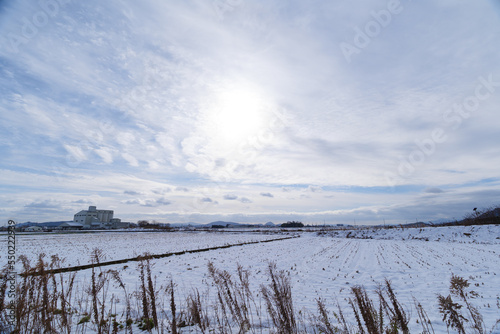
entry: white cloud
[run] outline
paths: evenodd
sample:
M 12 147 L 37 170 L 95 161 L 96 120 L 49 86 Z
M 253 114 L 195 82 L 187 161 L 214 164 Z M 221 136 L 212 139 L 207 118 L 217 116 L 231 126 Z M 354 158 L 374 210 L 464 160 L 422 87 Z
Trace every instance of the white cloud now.
M 111 164 L 113 161 L 113 153 L 109 151 L 109 150 L 105 148 L 101 148 L 94 151 L 102 158 L 102 159 L 104 163 L 109 164 Z
M 81 147 L 72 145 L 64 145 L 65 148 L 70 156 L 70 159 L 76 163 L 79 163 L 84 161 L 88 159 L 86 155 L 83 151 Z
M 151 191 L 156 194 L 162 195 L 172 192 L 172 189 L 168 187 L 165 188 L 155 189 Z
M 139 162 L 135 157 L 128 153 L 121 153 L 122 157 L 128 162 L 130 166 L 134 167 L 138 167 L 139 166 Z
M 129 195 L 133 195 L 133 196 L 137 195 L 141 195 L 142 193 L 135 191 L 130 190 L 126 190 L 122 193 Z

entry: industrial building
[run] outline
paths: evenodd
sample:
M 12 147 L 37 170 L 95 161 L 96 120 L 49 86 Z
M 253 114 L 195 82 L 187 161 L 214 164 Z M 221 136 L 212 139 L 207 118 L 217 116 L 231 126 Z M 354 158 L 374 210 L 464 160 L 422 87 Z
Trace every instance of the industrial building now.
M 97 210 L 95 206 L 89 206 L 89 209 L 80 211 L 74 215 L 74 222 L 82 225 L 84 229 L 113 229 L 122 227 L 121 220 L 117 218 L 113 218 L 114 210 Z

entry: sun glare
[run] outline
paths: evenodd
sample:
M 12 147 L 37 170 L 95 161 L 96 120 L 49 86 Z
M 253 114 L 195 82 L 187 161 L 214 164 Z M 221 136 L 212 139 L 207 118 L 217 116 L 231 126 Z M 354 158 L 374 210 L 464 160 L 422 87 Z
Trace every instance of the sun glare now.
M 223 140 L 233 142 L 239 142 L 257 133 L 264 125 L 265 118 L 262 99 L 256 94 L 252 92 L 232 90 L 223 92 L 217 98 L 210 111 L 210 118 L 211 128 L 215 131 L 215 135 Z

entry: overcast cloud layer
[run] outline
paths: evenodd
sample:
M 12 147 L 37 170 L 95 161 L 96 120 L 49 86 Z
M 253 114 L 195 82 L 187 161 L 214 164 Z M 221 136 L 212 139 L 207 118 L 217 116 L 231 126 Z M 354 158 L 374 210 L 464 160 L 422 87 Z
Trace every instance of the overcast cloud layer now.
M 148 218 L 171 223 L 220 221 L 255 222 L 298 220 L 308 223 L 399 223 L 460 217 L 474 208 L 500 204 L 500 56 L 500 6 L 498 1 L 261 1 L 239 0 L 192 1 L 80 1 L 68 0 L 0 1 L 0 197 L 2 226 L 11 218 L 21 221 L 71 220 L 74 213 L 91 205 L 115 211 L 115 216 L 129 222 Z

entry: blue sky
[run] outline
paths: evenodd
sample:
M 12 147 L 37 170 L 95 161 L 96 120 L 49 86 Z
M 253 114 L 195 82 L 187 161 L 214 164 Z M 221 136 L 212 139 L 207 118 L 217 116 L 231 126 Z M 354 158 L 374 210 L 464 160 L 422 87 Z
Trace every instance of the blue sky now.
M 308 223 L 346 223 L 375 224 L 460 218 L 473 208 L 500 204 L 500 192 L 500 57 L 500 7 L 498 1 L 285 1 L 216 0 L 212 1 L 95 1 L 54 0 L 22 1 L 0 1 L 0 217 L 3 225 L 11 218 L 21 221 L 71 220 L 74 213 L 91 205 L 115 211 L 115 216 L 127 221 L 146 219 L 175 223 L 223 220 L 260 223 L 299 220 Z

